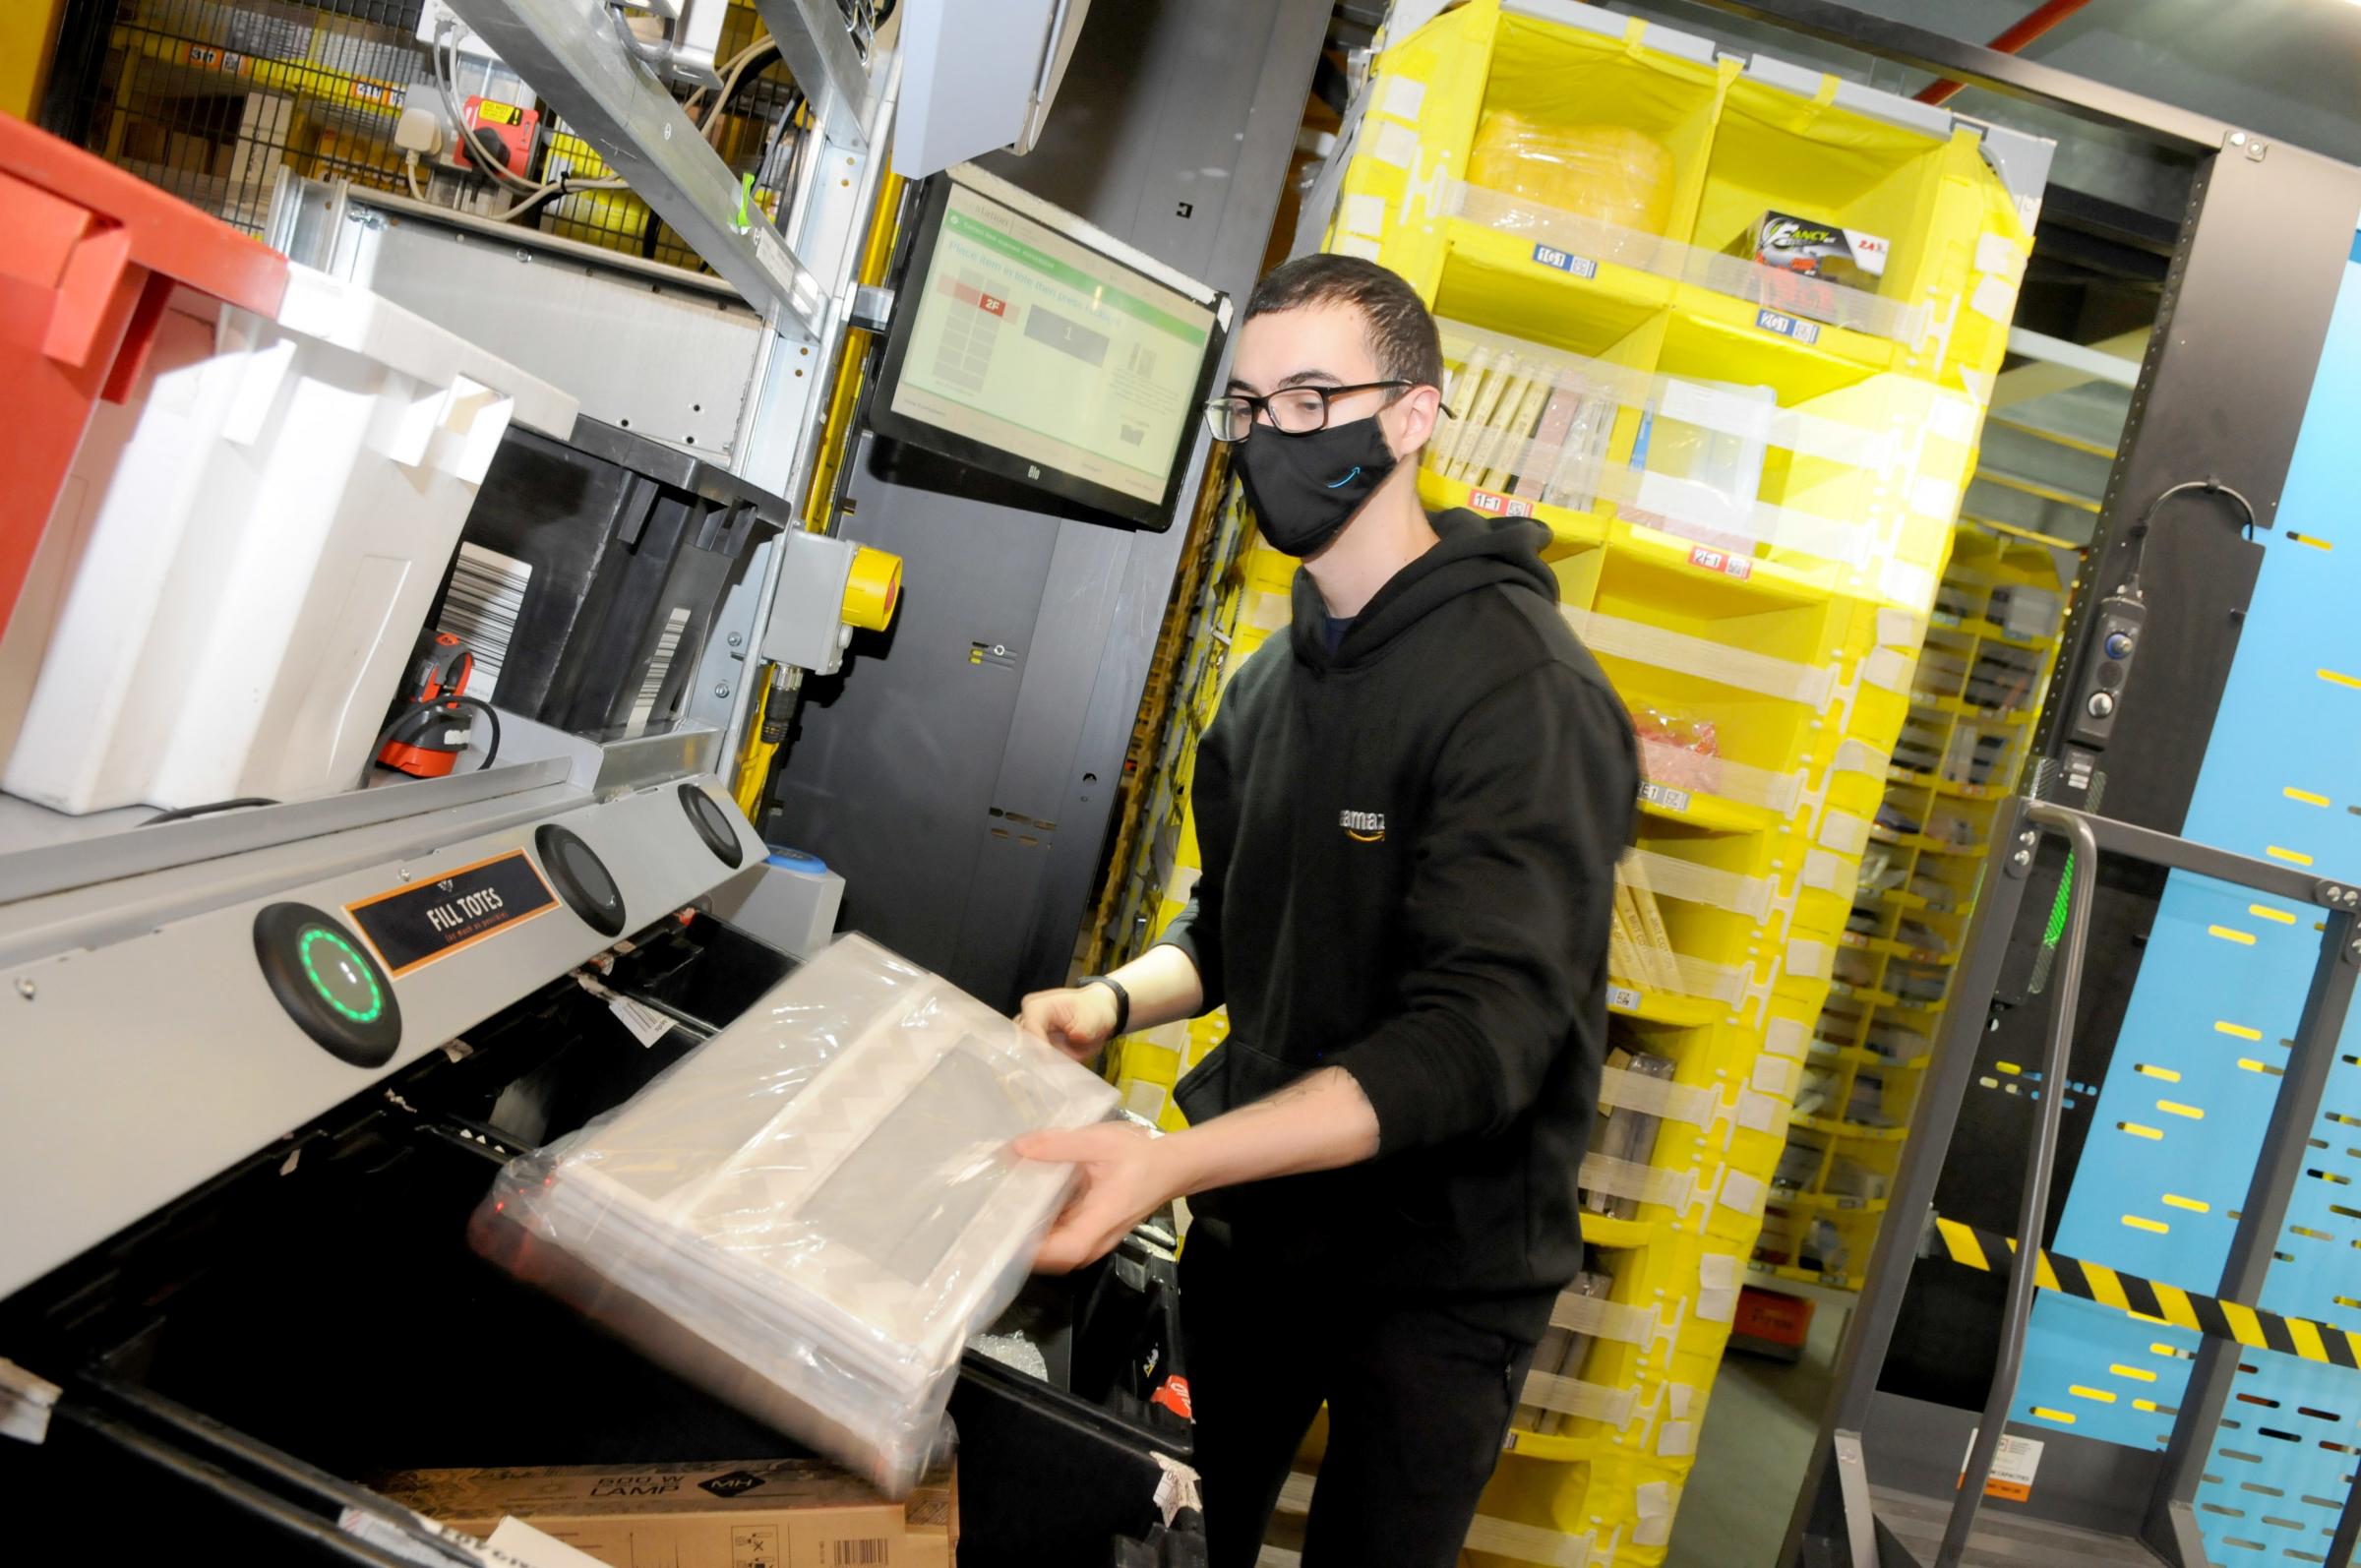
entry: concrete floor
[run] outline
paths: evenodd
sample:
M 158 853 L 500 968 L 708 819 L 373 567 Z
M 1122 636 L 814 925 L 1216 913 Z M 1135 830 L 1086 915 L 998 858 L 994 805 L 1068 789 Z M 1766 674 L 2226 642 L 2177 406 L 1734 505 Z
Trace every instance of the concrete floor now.
M 1824 1305 L 1815 1312 L 1804 1359 L 1792 1366 L 1734 1352 L 1725 1359 L 1708 1406 L 1695 1467 L 1682 1494 L 1665 1568 L 1774 1568 L 1778 1546 L 1795 1501 L 1831 1381 L 1831 1369 L 1845 1315 Z

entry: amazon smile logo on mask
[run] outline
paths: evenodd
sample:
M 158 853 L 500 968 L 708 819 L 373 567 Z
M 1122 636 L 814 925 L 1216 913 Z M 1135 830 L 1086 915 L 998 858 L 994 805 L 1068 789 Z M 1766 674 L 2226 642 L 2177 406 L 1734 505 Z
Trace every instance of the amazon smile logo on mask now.
M 1341 813 L 1341 824 L 1350 839 L 1362 843 L 1374 843 L 1383 841 L 1385 834 L 1385 818 L 1382 813 L 1346 810 Z

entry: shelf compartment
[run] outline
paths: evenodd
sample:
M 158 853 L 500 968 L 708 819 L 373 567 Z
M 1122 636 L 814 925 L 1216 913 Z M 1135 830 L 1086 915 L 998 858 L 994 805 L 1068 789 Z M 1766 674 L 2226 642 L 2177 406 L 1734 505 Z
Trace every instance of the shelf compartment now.
M 1653 342 L 1639 335 L 1670 306 L 1673 285 L 1662 278 L 1611 264 L 1600 265 L 1592 276 L 1579 276 L 1548 255 L 1552 248 L 1456 217 L 1446 225 L 1440 280 L 1431 307 L 1435 316 L 1506 332 L 1513 332 L 1550 347 L 1582 357 L 1613 357 L 1641 365 L 1652 356 Z
M 1624 867 L 1618 869 L 1618 881 L 1632 882 L 1634 871 L 1645 877 L 1646 886 L 1660 897 L 1700 905 L 1760 923 L 1769 916 L 1774 886 L 1768 877 L 1729 872 L 1641 847 L 1627 852 Z
M 1820 99 L 1825 78 L 1756 56 L 1725 91 L 1701 196 L 1693 241 L 1702 249 L 1723 250 L 1753 227 L 1768 210 L 1885 237 L 1893 248 L 1875 293 L 1886 301 L 1914 302 L 1935 282 L 1944 260 L 1929 243 L 1950 137 L 1931 131 L 1948 118 L 1928 110 L 1929 130 L 1918 130 Z
M 1476 137 L 1483 142 L 1484 121 L 1495 115 L 1514 115 L 1543 135 L 1572 125 L 1606 125 L 1643 135 L 1663 150 L 1671 165 L 1661 230 L 1672 243 L 1685 242 L 1691 234 L 1727 73 L 1703 40 L 1653 28 L 1633 29 L 1627 20 L 1582 9 L 1565 22 L 1502 12 L 1496 28 Z
M 1601 611 L 1566 613 L 1569 624 L 1595 653 L 1817 710 L 1827 707 L 1833 694 L 1835 671 L 1824 666 L 1814 666 Z
M 1883 369 L 1892 360 L 1894 342 L 1914 348 L 1926 335 L 1931 320 L 1925 306 L 1880 296 L 1876 292 L 1783 271 L 1759 263 L 1476 184 L 1455 181 L 1444 191 L 1444 211 L 1473 224 L 1542 246 L 1558 259 L 1545 264 L 1579 276 L 1616 272 L 1642 274 L 1679 285 L 1681 305 L 1803 346 L 1817 346 L 1825 334 L 1848 346 L 1835 351 Z
M 1543 555 L 1551 564 L 1599 547 L 1604 542 L 1608 525 L 1606 519 L 1595 513 L 1546 504 L 1521 494 L 1489 490 L 1470 480 L 1450 476 L 1423 466 L 1417 480 L 1422 503 L 1432 512 L 1463 509 L 1493 516 L 1530 517 L 1549 528 L 1552 542 Z

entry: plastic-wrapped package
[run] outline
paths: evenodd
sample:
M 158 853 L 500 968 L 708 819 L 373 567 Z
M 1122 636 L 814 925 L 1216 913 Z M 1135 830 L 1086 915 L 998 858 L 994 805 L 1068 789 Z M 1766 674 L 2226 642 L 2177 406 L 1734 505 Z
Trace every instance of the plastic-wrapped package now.
M 1715 722 L 1645 704 L 1630 710 L 1642 752 L 1643 770 L 1649 782 L 1703 794 L 1718 793 L 1722 781 L 1718 732 Z
M 946 1435 L 942 1417 L 964 1343 L 1012 1301 L 1070 1177 L 1067 1168 L 1018 1161 L 1006 1145 L 1026 1130 L 1090 1124 L 1115 1109 L 1115 1089 L 954 988 L 862 937 L 839 940 L 624 1105 L 504 1171 L 470 1226 L 477 1250 L 591 1315 L 643 1354 L 848 1467 L 895 1497 L 907 1494 Z
M 1678 416 L 1709 398 L 1719 398 L 1722 408 L 1751 406 L 1765 429 L 1777 408 L 1777 393 L 1771 387 L 1672 381 L 1662 408 L 1644 417 L 1630 463 L 1639 473 L 1636 501 L 1620 510 L 1629 521 L 1748 558 L 1766 533 L 1755 514 L 1768 451 L 1765 438 L 1740 435 Z
M 1672 156 L 1663 144 L 1632 128 L 1606 124 L 1547 126 L 1510 110 L 1496 110 L 1483 119 L 1470 151 L 1466 177 L 1469 183 L 1565 212 L 1656 235 L 1664 235 L 1669 221 L 1674 180 Z

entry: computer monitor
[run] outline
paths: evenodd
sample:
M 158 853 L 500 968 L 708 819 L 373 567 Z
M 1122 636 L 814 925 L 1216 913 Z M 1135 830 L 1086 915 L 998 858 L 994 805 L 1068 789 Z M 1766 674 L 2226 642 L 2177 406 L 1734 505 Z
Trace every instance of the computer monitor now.
M 1228 298 L 971 164 L 933 177 L 924 193 L 891 318 L 881 378 L 871 402 L 870 421 L 881 434 L 1055 494 L 1147 530 L 1171 526 L 1198 416 L 1231 322 Z

